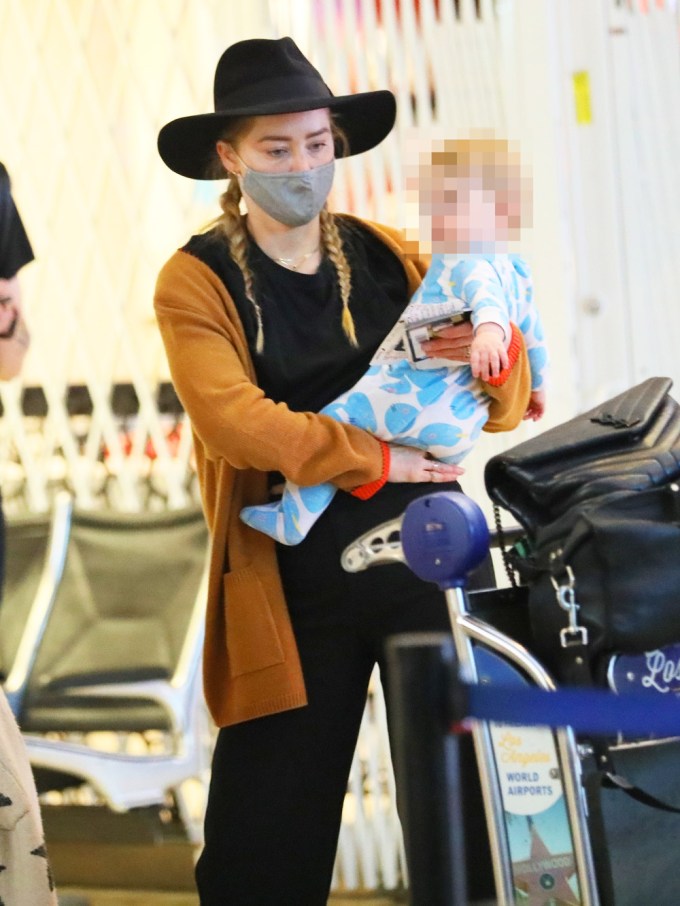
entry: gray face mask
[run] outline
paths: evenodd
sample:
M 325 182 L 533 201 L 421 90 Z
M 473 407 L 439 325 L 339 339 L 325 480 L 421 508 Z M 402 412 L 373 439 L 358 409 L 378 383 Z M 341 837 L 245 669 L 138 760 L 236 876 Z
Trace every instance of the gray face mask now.
M 266 213 L 280 223 L 293 227 L 307 224 L 317 216 L 325 204 L 333 183 L 335 161 L 331 159 L 329 163 L 310 170 L 280 173 L 274 173 L 251 170 L 241 161 L 245 169 L 245 175 L 240 178 L 241 189 Z

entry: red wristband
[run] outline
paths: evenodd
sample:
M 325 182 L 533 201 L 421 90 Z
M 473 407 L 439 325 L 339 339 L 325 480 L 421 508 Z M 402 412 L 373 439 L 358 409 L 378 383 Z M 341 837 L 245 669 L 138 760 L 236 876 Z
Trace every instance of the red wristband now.
M 367 500 L 376 494 L 384 485 L 387 481 L 389 473 L 391 461 L 390 449 L 387 443 L 380 440 L 382 455 L 382 471 L 380 477 L 372 482 L 360 486 L 351 491 L 351 495 L 363 500 Z
M 521 333 L 518 327 L 513 323 L 511 323 L 512 334 L 510 343 L 507 350 L 508 358 L 508 366 L 501 371 L 496 377 L 490 377 L 484 382 L 491 386 L 498 387 L 503 385 L 509 377 L 518 358 L 522 344 L 521 339 Z

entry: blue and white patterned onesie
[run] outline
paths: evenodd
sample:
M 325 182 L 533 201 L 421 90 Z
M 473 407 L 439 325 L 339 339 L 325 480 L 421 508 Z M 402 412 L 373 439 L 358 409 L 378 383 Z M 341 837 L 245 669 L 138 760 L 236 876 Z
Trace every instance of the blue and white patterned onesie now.
M 322 409 L 321 413 L 365 429 L 384 441 L 417 447 L 441 462 L 458 464 L 472 449 L 487 420 L 490 399 L 468 365 L 441 359 L 429 359 L 413 362 L 401 354 L 386 362 L 384 343 L 366 372 L 352 388 Z M 409 313 L 427 311 L 437 314 L 437 305 L 449 315 L 453 302 L 456 312 L 471 308 L 473 329 L 488 321 L 501 325 L 508 336 L 511 320 L 521 330 L 527 346 L 533 390 L 543 387 L 547 358 L 539 312 L 532 303 L 533 292 L 530 272 L 525 260 L 515 255 L 434 255 L 422 283 L 403 312 L 400 321 L 409 320 Z M 281 500 L 264 505 L 245 507 L 239 516 L 245 523 L 288 545 L 299 543 L 329 504 L 338 488 L 330 482 L 305 488 L 286 481 Z

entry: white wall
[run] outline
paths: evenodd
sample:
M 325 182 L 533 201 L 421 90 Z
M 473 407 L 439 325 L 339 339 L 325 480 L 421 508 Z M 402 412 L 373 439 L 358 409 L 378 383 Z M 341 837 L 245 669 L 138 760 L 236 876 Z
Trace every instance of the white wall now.
M 391 86 L 399 99 L 399 121 L 393 135 L 371 154 L 339 164 L 336 206 L 403 225 L 400 160 L 407 131 L 436 125 L 453 131 L 488 125 L 519 140 L 534 174 L 534 226 L 524 239 L 551 348 L 553 375 L 546 420 L 505 437 L 486 437 L 467 466 L 465 489 L 486 507 L 482 473 L 486 457 L 654 372 L 679 377 L 680 311 L 677 301 L 680 230 L 680 87 L 676 4 L 668 0 L 480 0 L 480 19 L 471 0 L 459 0 L 460 19 L 451 1 L 420 0 L 418 16 L 413 1 L 381 0 L 381 22 L 373 0 L 0 0 L 0 109 L 4 118 L 1 157 L 13 176 L 15 194 L 39 259 L 21 274 L 35 341 L 22 379 L 0 388 L 5 414 L 0 423 L 0 478 L 9 507 L 45 509 L 55 486 L 71 485 L 81 505 L 110 505 L 130 509 L 147 505 L 149 486 L 158 482 L 169 506 L 181 506 L 190 490 L 190 444 L 185 430 L 176 451 L 165 440 L 166 424 L 157 414 L 152 391 L 168 370 L 151 311 L 154 277 L 169 253 L 215 213 L 216 185 L 186 181 L 166 169 L 156 154 L 157 129 L 172 117 L 211 109 L 213 68 L 224 47 L 240 38 L 291 34 L 319 66 L 335 93 Z M 362 759 L 355 760 L 335 879 L 350 887 L 398 884 L 403 862 L 398 824 L 389 797 L 391 780 L 381 700 L 376 694 L 362 734 Z M 122 438 L 108 401 L 112 382 L 132 379 L 143 407 L 132 431 Z M 69 417 L 63 402 L 67 386 L 86 382 L 96 407 L 86 424 Z M 21 384 L 41 384 L 51 405 L 46 419 L 21 418 Z M 574 73 L 587 73 L 592 117 L 576 117 Z M 158 458 L 152 461 L 145 451 L 150 436 Z M 430 107 L 430 90 L 438 97 L 436 113 Z M 364 810 L 367 785 L 374 797 Z
M 680 394 L 680 307 L 676 298 L 680 277 L 680 170 L 680 60 L 676 3 L 615 2 L 611 0 L 523 0 L 512 5 L 515 40 L 515 65 L 519 67 L 517 113 L 521 143 L 532 155 L 535 184 L 535 221 L 528 248 L 536 279 L 536 298 L 545 319 L 552 361 L 552 380 L 547 417 L 538 425 L 501 438 L 486 439 L 468 474 L 466 488 L 484 504 L 481 474 L 487 456 L 531 433 L 560 422 L 652 375 L 671 375 Z

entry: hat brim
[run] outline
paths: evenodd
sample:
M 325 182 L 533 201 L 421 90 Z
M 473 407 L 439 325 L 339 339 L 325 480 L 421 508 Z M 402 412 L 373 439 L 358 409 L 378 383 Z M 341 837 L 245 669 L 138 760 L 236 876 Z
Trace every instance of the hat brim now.
M 328 107 L 334 114 L 336 122 L 348 139 L 348 155 L 355 155 L 371 149 L 382 141 L 392 129 L 396 116 L 396 104 L 394 96 L 390 91 L 382 90 L 336 97 L 330 96 L 275 103 L 266 103 L 212 113 L 181 117 L 170 122 L 161 129 L 158 138 L 158 151 L 164 163 L 175 172 L 188 178 L 200 180 L 223 178 L 215 173 L 215 164 L 218 159 L 215 146 L 227 123 L 235 117 L 292 113 Z

